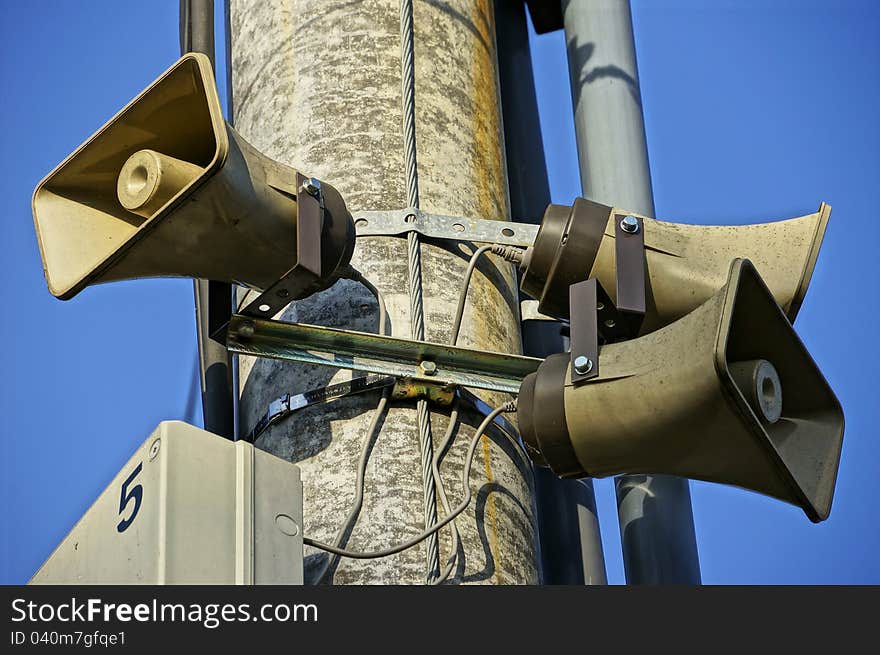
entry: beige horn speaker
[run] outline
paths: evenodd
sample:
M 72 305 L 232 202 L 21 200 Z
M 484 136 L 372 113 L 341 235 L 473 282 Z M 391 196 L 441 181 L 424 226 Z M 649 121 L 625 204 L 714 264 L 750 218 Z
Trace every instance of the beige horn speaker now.
M 797 505 L 815 522 L 828 518 L 836 481 L 845 420 L 839 402 L 758 273 L 748 260 L 734 260 L 725 286 L 696 309 L 667 327 L 633 340 L 602 346 L 599 355 L 598 377 L 572 385 L 568 353 L 552 355 L 522 383 L 517 412 L 523 437 L 535 460 L 564 477 L 602 477 L 620 474 L 666 474 L 738 486 Z
M 51 294 L 67 300 L 87 286 L 122 279 L 164 276 L 193 277 L 238 283 L 264 290 L 296 266 L 301 192 L 296 170 L 260 154 L 224 121 L 209 59 L 196 52 L 182 57 L 43 179 L 33 192 L 33 213 L 45 274 Z M 351 259 L 355 234 L 351 217 L 340 194 L 329 184 L 309 185 L 312 197 L 318 196 L 324 208 L 312 241 L 320 240 L 320 272 L 291 278 L 290 300 L 307 295 L 332 284 Z
M 677 320 L 700 305 L 725 284 L 730 261 L 738 257 L 752 260 L 789 320 L 794 322 L 810 281 L 832 208 L 823 202 L 816 213 L 792 219 L 743 226 L 708 226 L 679 224 L 642 217 L 648 282 L 645 317 L 640 331 L 644 334 Z M 561 318 L 569 318 L 568 286 L 591 277 L 597 278 L 615 302 L 616 295 L 615 224 L 631 213 L 580 198 L 571 206 L 550 205 L 546 211 L 534 244 L 527 253 L 522 266 L 524 272 L 521 285 L 524 292 L 539 300 L 539 312 Z

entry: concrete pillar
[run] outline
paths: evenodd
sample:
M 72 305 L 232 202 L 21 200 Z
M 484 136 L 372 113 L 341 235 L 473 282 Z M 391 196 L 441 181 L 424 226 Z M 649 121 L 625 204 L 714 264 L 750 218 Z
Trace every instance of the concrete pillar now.
M 317 0 L 230 0 L 229 12 L 232 107 L 235 129 L 264 153 L 337 186 L 352 211 L 402 208 L 406 203 L 401 110 L 399 15 L 397 0 L 328 3 Z M 424 0 L 414 4 L 417 128 L 421 208 L 428 212 L 506 219 L 510 213 L 504 167 L 491 0 Z M 531 467 L 502 437 L 483 438 L 470 481 L 476 499 L 458 521 L 463 541 L 463 563 L 454 580 L 470 583 L 536 583 L 537 575 Z M 353 498 L 358 450 L 379 396 L 372 393 L 306 409 L 266 432 L 256 445 L 301 465 L 304 483 L 305 535 L 331 542 Z M 364 507 L 347 547 L 364 551 L 395 544 L 422 530 L 424 518 L 415 404 L 393 404 L 387 415 L 367 469 Z M 520 352 L 515 276 L 511 265 L 488 257 L 474 276 L 459 344 L 495 351 Z M 241 431 L 249 430 L 273 398 L 343 380 L 351 374 L 323 368 L 242 357 L 240 361 Z M 373 237 L 359 240 L 353 262 L 386 296 L 392 335 L 409 338 L 406 239 Z M 458 285 L 472 247 L 422 244 L 426 338 L 445 342 L 450 336 Z M 376 330 L 376 305 L 365 289 L 345 280 L 329 290 L 288 307 L 280 317 L 284 320 L 370 331 Z M 335 583 L 418 584 L 425 580 L 424 545 L 380 560 L 343 560 L 336 572 Z M 467 443 L 480 416 L 466 413 L 460 436 L 443 463 L 443 477 L 453 504 L 461 497 L 460 474 Z M 307 550 L 304 574 L 308 582 L 321 567 L 325 554 Z M 443 438 L 446 415 L 432 411 L 434 439 Z M 442 565 L 448 555 L 450 538 L 445 530 L 440 541 Z M 492 407 L 510 399 L 504 394 L 483 395 Z

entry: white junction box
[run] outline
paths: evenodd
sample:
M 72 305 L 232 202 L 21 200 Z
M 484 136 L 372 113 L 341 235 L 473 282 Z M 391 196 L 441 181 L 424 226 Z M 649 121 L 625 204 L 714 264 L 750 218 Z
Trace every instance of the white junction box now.
M 161 422 L 33 577 L 30 584 L 303 584 L 302 486 L 298 467 L 241 441 L 233 442 L 180 421 Z

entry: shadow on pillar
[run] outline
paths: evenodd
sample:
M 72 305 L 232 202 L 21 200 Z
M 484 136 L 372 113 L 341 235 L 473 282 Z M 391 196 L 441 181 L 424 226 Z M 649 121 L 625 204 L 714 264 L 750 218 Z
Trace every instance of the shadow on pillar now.
M 615 479 L 626 579 L 632 583 L 652 585 L 673 584 L 701 584 L 701 578 L 688 481 L 677 477 L 665 476 L 631 475 Z

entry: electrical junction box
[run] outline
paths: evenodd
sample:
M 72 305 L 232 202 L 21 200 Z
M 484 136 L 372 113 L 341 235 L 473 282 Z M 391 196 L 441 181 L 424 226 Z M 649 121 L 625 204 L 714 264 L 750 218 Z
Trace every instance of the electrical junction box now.
M 241 441 L 233 442 L 182 422 L 168 420 L 157 427 L 32 578 L 30 584 L 303 584 L 302 486 L 298 467 Z

